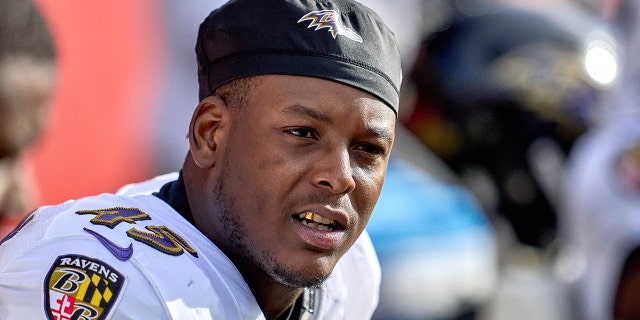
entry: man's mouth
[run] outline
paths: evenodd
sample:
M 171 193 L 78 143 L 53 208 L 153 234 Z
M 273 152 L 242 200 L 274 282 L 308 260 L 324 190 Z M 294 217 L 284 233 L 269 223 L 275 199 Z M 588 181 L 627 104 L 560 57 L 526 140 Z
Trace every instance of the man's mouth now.
M 332 231 L 338 226 L 335 220 L 326 218 L 316 213 L 310 212 L 308 211 L 294 216 L 305 226 L 323 231 Z

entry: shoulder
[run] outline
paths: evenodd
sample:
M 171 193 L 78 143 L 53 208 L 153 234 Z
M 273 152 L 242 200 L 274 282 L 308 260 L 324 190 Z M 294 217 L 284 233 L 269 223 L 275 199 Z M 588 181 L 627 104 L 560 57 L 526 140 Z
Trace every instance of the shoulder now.
M 195 261 L 199 252 L 190 242 L 198 233 L 165 203 L 153 196 L 126 196 L 106 194 L 54 206 L 44 207 L 34 212 L 20 228 L 0 245 L 3 258 L 0 262 L 0 300 L 7 303 L 0 303 L 0 318 L 46 318 L 52 318 L 57 313 L 81 316 L 103 316 L 164 319 L 176 312 L 200 312 L 204 315 L 212 304 L 220 304 L 206 277 Z M 187 308 L 175 301 L 192 304 Z M 204 295 L 212 298 L 205 302 Z

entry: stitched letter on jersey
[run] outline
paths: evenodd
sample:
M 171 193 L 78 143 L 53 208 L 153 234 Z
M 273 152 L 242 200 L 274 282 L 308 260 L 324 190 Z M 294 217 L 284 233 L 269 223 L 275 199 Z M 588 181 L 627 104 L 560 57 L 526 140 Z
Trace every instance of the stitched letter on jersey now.
M 99 260 L 80 255 L 66 255 L 58 257 L 52 266 L 45 279 L 44 289 L 45 293 L 45 312 L 49 320 L 92 319 L 106 319 L 109 313 L 118 300 L 119 294 L 123 288 L 126 280 L 124 276 L 109 265 Z

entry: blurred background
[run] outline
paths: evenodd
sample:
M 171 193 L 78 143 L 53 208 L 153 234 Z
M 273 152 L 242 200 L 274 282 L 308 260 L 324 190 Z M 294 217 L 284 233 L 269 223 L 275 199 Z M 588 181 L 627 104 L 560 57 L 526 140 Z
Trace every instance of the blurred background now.
M 374 319 L 481 320 L 524 319 L 615 319 L 634 319 L 633 302 L 618 308 L 618 297 L 639 297 L 631 286 L 629 295 L 620 293 L 622 284 L 633 283 L 632 253 L 640 241 L 628 240 L 624 246 L 597 247 L 640 216 L 640 192 L 619 201 L 598 189 L 576 189 L 574 183 L 593 185 L 594 181 L 581 178 L 611 169 L 607 163 L 576 170 L 591 157 L 588 151 L 574 155 L 576 146 L 601 127 L 636 114 L 638 100 L 628 96 L 638 88 L 637 38 L 638 0 L 362 0 L 380 14 L 394 32 L 403 58 L 404 78 L 397 136 L 384 188 L 368 228 L 379 255 L 383 271 L 381 302 Z M 108 1 L 34 0 L 49 29 L 55 50 L 55 80 L 45 105 L 39 136 L 0 164 L 0 236 L 7 232 L 28 212 L 39 206 L 116 190 L 123 185 L 180 169 L 187 151 L 186 129 L 198 96 L 194 47 L 199 23 L 224 0 Z M 630 121 L 631 132 L 619 133 L 631 141 L 622 148 L 629 155 L 623 175 L 631 189 L 640 184 L 639 122 Z M 587 200 L 605 202 L 626 201 L 624 206 L 590 206 Z M 600 150 L 612 140 L 597 141 L 579 150 Z M 601 221 L 616 220 L 619 224 L 600 230 Z M 603 188 L 618 182 L 605 179 L 594 184 Z M 11 15 L 0 15 L 0 24 L 11 22 Z M 0 107 L 6 99 L 0 79 Z M 606 266 L 590 273 L 591 265 Z

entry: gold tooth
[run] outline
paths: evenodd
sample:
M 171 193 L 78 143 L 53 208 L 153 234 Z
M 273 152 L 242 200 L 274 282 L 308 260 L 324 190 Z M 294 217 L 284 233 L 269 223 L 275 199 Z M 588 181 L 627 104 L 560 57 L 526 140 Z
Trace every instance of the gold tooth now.
M 336 222 L 335 221 L 334 219 L 329 219 L 313 213 L 313 212 L 308 211 L 304 213 L 302 213 L 299 215 L 301 219 L 305 219 L 316 222 L 321 224 L 334 226 Z

